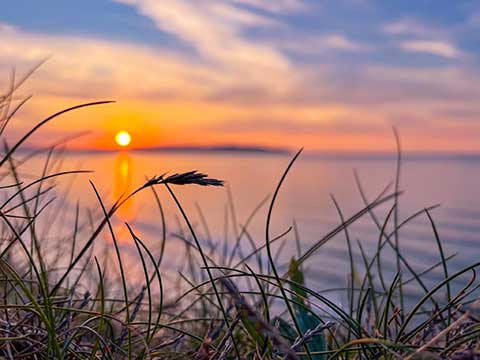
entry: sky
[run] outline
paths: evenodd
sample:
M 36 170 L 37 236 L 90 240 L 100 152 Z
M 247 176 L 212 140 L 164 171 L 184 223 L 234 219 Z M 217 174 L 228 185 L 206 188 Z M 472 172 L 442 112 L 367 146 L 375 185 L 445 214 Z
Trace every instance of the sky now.
M 14 72 L 16 81 L 43 60 L 48 59 L 16 92 L 16 101 L 33 94 L 10 126 L 7 140 L 12 141 L 43 118 L 64 108 L 84 102 L 115 99 L 115 104 L 77 110 L 51 122 L 30 142 L 34 146 L 47 146 L 62 139 L 83 135 L 70 141 L 71 149 L 115 149 L 114 134 L 122 129 L 131 132 L 133 148 L 173 146 L 236 145 L 302 148 L 313 151 L 392 151 L 396 147 L 391 126 L 398 128 L 405 151 L 448 152 L 480 152 L 480 1 L 455 0 L 390 0 L 122 0 L 42 1 L 18 0 L 2 7 L 0 14 L 0 91 L 8 92 Z

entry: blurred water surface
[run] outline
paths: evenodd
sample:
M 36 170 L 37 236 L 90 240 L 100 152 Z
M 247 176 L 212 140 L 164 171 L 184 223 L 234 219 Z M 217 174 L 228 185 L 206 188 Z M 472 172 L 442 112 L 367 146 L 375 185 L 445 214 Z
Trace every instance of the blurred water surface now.
M 92 224 L 98 223 L 102 216 L 89 179 L 95 184 L 106 204 L 111 205 L 116 198 L 142 185 L 147 178 L 160 174 L 196 170 L 226 181 L 226 187 L 177 186 L 173 187 L 206 249 L 215 244 L 216 259 L 228 258 L 236 238 L 253 210 L 268 196 L 268 201 L 264 203 L 248 225 L 248 233 L 257 247 L 265 243 L 265 223 L 270 197 L 290 159 L 290 155 L 230 152 L 120 152 L 87 154 L 71 153 L 64 154 L 55 166 L 67 170 L 83 168 L 95 172 L 62 178 L 56 192 L 63 209 L 61 215 L 52 220 L 58 239 L 71 233 L 74 225 L 76 203 L 80 204 L 80 217 L 89 217 Z M 273 245 L 274 250 L 281 249 L 277 262 L 284 269 L 290 258 L 303 252 L 341 222 L 330 196 L 334 195 L 346 219 L 363 208 L 364 204 L 355 182 L 353 170 L 357 170 L 367 196 L 372 201 L 395 177 L 396 158 L 363 158 L 333 157 L 327 159 L 305 153 L 295 163 L 281 190 L 274 208 L 271 229 L 272 236 L 282 233 L 295 223 L 300 241 L 300 249 L 296 246 L 294 230 Z M 399 199 L 399 222 L 415 212 L 431 205 L 442 204 L 430 213 L 435 220 L 447 255 L 457 254 L 450 262 L 451 272 L 478 259 L 480 204 L 477 190 L 480 177 L 480 162 L 474 159 L 431 159 L 407 159 L 402 163 L 400 188 L 403 192 Z M 152 191 L 147 189 L 126 203 L 115 216 L 113 224 L 132 278 L 140 271 L 138 257 L 125 223 L 129 223 L 140 238 L 145 241 L 155 254 L 159 254 L 163 231 L 160 213 Z M 316 252 L 305 264 L 310 285 L 318 290 L 345 286 L 350 269 L 345 233 L 341 232 Z M 401 251 L 418 272 L 441 260 L 428 219 L 424 213 L 399 231 Z M 185 244 L 179 237 L 191 238 L 177 208 L 163 186 L 158 186 L 157 191 L 165 212 L 167 240 L 162 270 L 174 273 L 185 266 Z M 357 241 L 362 244 L 368 257 L 374 256 L 380 232 L 368 213 L 348 228 L 353 247 L 353 256 L 359 270 L 363 264 Z M 382 260 L 382 265 L 387 273 L 393 276 L 395 268 L 392 252 L 387 250 Z M 29 162 L 28 171 L 31 175 L 41 173 L 45 158 L 39 157 Z M 243 236 L 234 260 L 252 251 L 251 243 Z M 393 203 L 391 201 L 373 210 L 382 224 Z M 443 274 L 439 267 L 427 277 L 432 281 L 438 281 Z M 105 232 L 99 240 L 107 249 L 111 241 L 109 233 Z M 387 226 L 387 233 L 393 229 L 392 219 Z M 405 278 L 411 275 L 405 269 Z M 89 216 L 86 209 L 92 210 Z

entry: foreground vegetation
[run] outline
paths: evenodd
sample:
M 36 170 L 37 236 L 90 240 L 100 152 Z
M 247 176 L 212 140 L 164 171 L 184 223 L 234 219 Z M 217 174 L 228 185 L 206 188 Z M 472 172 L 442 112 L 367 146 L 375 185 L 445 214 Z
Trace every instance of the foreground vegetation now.
M 106 102 L 84 104 L 61 111 L 40 122 L 11 146 L 3 133 L 9 122 L 28 99 L 15 98 L 14 94 L 22 81 L 13 82 L 8 92 L 0 98 L 0 135 L 6 143 L 0 159 L 2 201 L 0 207 L 1 229 L 0 268 L 0 356 L 6 359 L 184 359 L 403 359 L 477 359 L 480 329 L 479 316 L 476 306 L 478 284 L 475 272 L 480 263 L 471 264 L 456 272 L 449 271 L 450 257 L 445 254 L 429 209 L 423 209 L 404 219 L 398 219 L 399 166 L 392 191 L 388 186 L 374 201 L 369 202 L 358 182 L 366 206 L 350 218 L 346 218 L 333 198 L 341 223 L 304 251 L 292 257 L 288 270 L 280 268 L 272 244 L 281 243 L 287 234 L 295 230 L 288 226 L 282 234 L 271 234 L 270 225 L 277 197 L 284 181 L 300 152 L 288 164 L 271 198 L 259 203 L 269 207 L 262 246 L 257 246 L 247 228 L 258 207 L 243 226 L 236 228 L 236 238 L 232 245 L 221 250 L 210 239 L 199 236 L 175 194 L 175 186 L 222 186 L 223 182 L 195 171 L 180 174 L 155 176 L 132 193 L 123 195 L 113 205 L 107 206 L 92 183 L 98 202 L 84 219 L 78 207 L 66 214 L 65 193 L 53 198 L 55 180 L 84 172 L 79 170 L 60 171 L 55 155 L 64 144 L 53 144 L 47 152 L 18 152 L 31 135 L 62 114 L 82 107 L 102 105 Z M 147 246 L 130 225 L 126 223 L 144 279 L 131 284 L 112 221 L 117 211 L 131 196 L 149 190 L 157 205 L 163 230 L 153 246 Z M 325 294 L 311 290 L 304 280 L 305 263 L 337 234 L 345 237 L 350 263 L 349 283 L 343 290 L 346 306 L 340 306 Z M 420 272 L 414 270 L 413 260 L 402 254 L 398 230 L 420 215 L 429 217 L 438 250 L 438 263 Z M 165 281 L 162 265 L 167 234 L 162 201 L 173 201 L 188 232 L 178 235 L 186 245 L 185 257 L 187 265 L 176 280 Z M 349 226 L 362 216 L 369 216 L 378 228 L 377 250 L 368 255 L 360 243 L 354 244 Z M 61 239 L 61 246 L 52 244 L 51 236 L 53 219 L 68 215 L 75 220 L 69 236 Z M 99 238 L 106 234 L 111 237 L 116 271 L 111 270 L 94 249 Z M 392 277 L 382 271 L 382 256 L 387 250 L 395 254 L 396 273 Z M 29 161 L 44 156 L 43 174 L 36 178 L 28 177 Z M 433 286 L 424 280 L 429 273 L 440 269 L 444 278 Z M 358 246 L 362 255 L 363 269 L 356 265 L 352 257 L 353 246 Z M 388 203 L 391 209 L 384 218 L 377 217 L 374 208 Z M 417 298 L 407 301 L 405 288 L 415 285 Z M 244 244 L 251 245 L 251 250 L 245 254 Z M 463 284 L 460 289 L 452 284 Z

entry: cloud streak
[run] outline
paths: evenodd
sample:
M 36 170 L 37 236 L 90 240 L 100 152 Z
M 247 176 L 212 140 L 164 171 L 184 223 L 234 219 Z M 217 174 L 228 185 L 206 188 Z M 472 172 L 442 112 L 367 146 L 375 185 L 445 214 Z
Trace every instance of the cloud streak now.
M 457 49 L 454 45 L 449 43 L 445 41 L 421 40 L 412 40 L 408 41 L 400 42 L 400 47 L 404 50 L 410 52 L 420 53 L 424 53 L 447 58 L 454 59 L 460 58 L 462 55 L 461 51 Z
M 290 63 L 284 55 L 273 47 L 245 37 L 243 32 L 252 28 L 270 27 L 280 26 L 278 21 L 267 15 L 261 15 L 238 5 L 249 5 L 269 11 L 282 12 L 296 8 L 294 1 L 281 1 L 275 5 L 266 5 L 256 1 L 229 1 L 221 2 L 208 0 L 200 2 L 194 2 L 182 0 L 165 0 L 160 2 L 153 0 L 119 0 L 120 2 L 131 5 L 141 14 L 151 19 L 159 30 L 170 34 L 192 47 L 201 58 L 217 66 L 240 71 L 246 76 L 256 76 L 262 72 L 284 74 L 289 71 Z
M 425 24 L 415 19 L 407 18 L 402 19 L 388 23 L 383 26 L 383 30 L 386 34 L 400 36 L 408 36 L 406 35 L 424 37 L 426 36 L 433 37 L 441 36 L 445 35 L 445 31 L 437 27 Z

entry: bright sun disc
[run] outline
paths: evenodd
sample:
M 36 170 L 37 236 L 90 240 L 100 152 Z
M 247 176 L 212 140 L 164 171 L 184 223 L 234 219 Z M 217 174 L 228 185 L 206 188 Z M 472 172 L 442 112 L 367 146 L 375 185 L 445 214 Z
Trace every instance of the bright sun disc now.
M 129 145 L 131 141 L 131 137 L 129 133 L 125 131 L 120 131 L 115 135 L 115 139 L 116 143 L 120 146 L 125 146 Z

